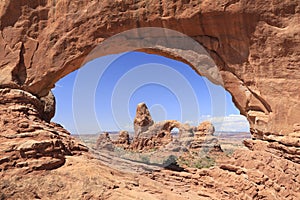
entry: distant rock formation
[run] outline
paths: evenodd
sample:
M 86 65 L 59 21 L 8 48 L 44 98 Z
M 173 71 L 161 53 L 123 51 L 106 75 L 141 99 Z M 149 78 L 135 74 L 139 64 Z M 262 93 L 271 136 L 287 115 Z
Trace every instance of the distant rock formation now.
M 213 134 L 215 129 L 212 123 L 207 121 L 200 123 L 198 127 L 192 126 L 188 124 L 183 124 L 175 120 L 167 120 L 158 122 L 154 122 L 151 117 L 151 115 L 145 103 L 141 103 L 137 105 L 137 114 L 134 123 L 136 132 L 132 141 L 130 141 L 130 137 L 128 131 L 120 131 L 117 139 L 113 140 L 112 141 L 108 133 L 102 133 L 97 140 L 95 148 L 99 150 L 103 149 L 113 151 L 115 147 L 120 147 L 126 150 L 129 150 L 141 152 L 147 152 L 156 150 L 160 150 L 166 152 L 198 152 L 203 151 L 207 153 L 216 152 L 222 152 L 222 150 L 218 140 Z M 172 135 L 172 130 L 176 127 L 179 131 L 177 135 Z
M 122 130 L 124 131 L 120 131 L 118 137 L 119 138 L 115 141 L 113 141 L 113 143 L 115 146 L 122 147 L 126 149 L 128 148 L 130 144 L 130 140 L 128 131 L 126 131 Z
M 175 120 L 168 120 L 154 123 L 151 117 L 151 115 L 145 103 L 140 103 L 137 107 L 137 113 L 136 118 L 134 124 L 136 128 L 135 137 L 129 148 L 133 150 L 146 151 L 168 146 L 166 147 L 171 151 L 176 151 L 182 147 L 189 149 L 190 148 L 194 151 L 201 149 L 201 148 L 208 152 L 214 151 L 221 152 L 221 148 L 217 138 L 213 136 L 215 129 L 212 123 L 207 121 L 202 122 L 198 127 L 194 127 L 187 124 L 183 124 Z M 171 133 L 173 128 L 178 128 L 179 131 L 178 136 L 179 137 L 174 139 Z M 144 124 L 147 126 L 140 126 Z
M 191 142 L 190 147 L 193 151 L 197 150 L 198 152 L 201 148 L 202 151 L 211 153 L 214 152 L 222 152 L 222 150 L 218 140 L 215 136 L 213 136 L 215 129 L 212 123 L 208 121 L 203 121 L 205 122 L 200 123 L 195 132 L 194 133 L 194 140 Z
M 133 150 L 141 150 L 145 151 L 154 149 L 159 148 L 171 142 L 172 141 L 172 137 L 171 133 L 165 130 L 160 130 L 156 128 L 156 125 L 158 124 L 154 124 L 152 128 L 151 126 L 148 131 L 140 134 L 143 134 L 139 136 L 134 138 L 133 142 L 130 144 L 130 148 Z M 157 131 L 153 131 L 153 129 L 155 130 Z
M 191 126 L 188 124 L 182 124 L 178 122 L 179 123 L 179 127 L 175 127 L 179 129 L 178 135 L 177 137 L 173 137 L 173 141 L 167 145 L 166 144 L 165 151 L 172 152 L 188 152 L 188 150 L 192 141 L 194 140 L 194 131 L 195 127 Z
M 98 138 L 96 142 L 95 148 L 98 150 L 102 149 L 109 150 L 110 150 L 110 151 L 114 149 L 114 147 L 111 139 L 110 138 L 109 134 L 106 132 L 102 133 L 101 133 Z
M 200 136 L 209 135 L 213 135 L 215 131 L 215 129 L 212 123 L 208 121 L 203 121 L 205 122 L 200 123 L 196 130 L 195 135 Z
M 137 137 L 141 134 L 140 133 L 147 131 L 149 127 L 153 125 L 154 122 L 153 121 L 149 111 L 148 108 L 145 103 L 139 103 L 136 110 L 136 115 L 134 121 L 134 127 L 135 137 Z
M 148 150 L 152 149 L 159 148 L 166 145 L 171 142 L 172 142 L 173 138 L 171 132 L 174 127 L 178 128 L 180 133 L 181 123 L 175 120 L 168 120 L 154 123 L 150 126 L 148 127 L 146 131 L 140 132 L 138 136 L 134 138 L 134 139 L 130 147 L 134 150 Z M 140 103 L 138 106 L 139 107 Z

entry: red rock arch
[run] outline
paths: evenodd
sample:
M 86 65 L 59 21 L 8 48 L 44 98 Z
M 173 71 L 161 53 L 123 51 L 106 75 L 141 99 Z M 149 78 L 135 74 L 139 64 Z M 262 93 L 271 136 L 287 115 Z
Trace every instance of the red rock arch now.
M 21 1 L 8 0 L 0 2 L 0 42 L 1 46 L 0 55 L 0 88 L 18 88 L 29 92 L 39 97 L 46 96 L 56 81 L 71 72 L 79 68 L 86 57 L 96 46 L 112 36 L 124 31 L 141 27 L 160 27 L 172 29 L 188 35 L 204 46 L 212 57 L 219 68 L 226 89 L 232 94 L 234 102 L 241 112 L 249 120 L 253 136 L 264 139 L 264 133 L 273 134 L 285 134 L 293 131 L 293 128 L 300 116 L 300 96 L 297 90 L 299 82 L 299 60 L 295 59 L 300 55 L 299 46 L 300 42 L 299 29 L 299 4 L 294 2 L 272 2 L 272 9 L 269 5 L 272 1 L 256 2 L 238 1 L 234 3 L 225 3 L 228 1 L 201 1 L 197 0 L 169 2 L 156 0 L 135 2 L 130 0 L 122 1 L 86 1 L 82 2 L 66 1 Z M 168 51 L 143 49 L 143 51 L 162 55 L 181 60 Z

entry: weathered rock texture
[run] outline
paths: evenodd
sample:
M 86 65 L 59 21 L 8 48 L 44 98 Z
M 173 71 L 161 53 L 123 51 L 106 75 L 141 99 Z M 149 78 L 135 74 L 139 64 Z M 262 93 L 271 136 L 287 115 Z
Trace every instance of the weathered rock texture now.
M 167 120 L 159 122 L 154 122 L 152 126 L 147 126 L 146 130 L 142 132 L 139 132 L 139 135 L 133 139 L 132 143 L 128 147 L 133 150 L 144 151 L 163 148 L 164 149 L 172 152 L 181 151 L 186 151 L 190 150 L 194 152 L 204 151 L 209 152 L 221 152 L 222 150 L 218 140 L 215 136 L 213 136 L 215 129 L 212 123 L 207 121 L 200 123 L 198 127 L 194 127 L 187 124 L 183 124 L 178 121 L 174 120 Z M 177 137 L 173 137 L 171 132 L 173 128 L 177 128 L 179 131 Z M 151 116 L 149 110 L 147 115 Z M 138 108 L 141 106 L 139 104 Z
M 138 135 L 135 137 L 130 145 L 130 148 L 134 150 L 144 150 L 142 151 L 157 149 L 166 145 L 172 142 L 173 141 L 173 137 L 171 132 L 173 128 L 178 128 L 179 132 L 179 137 L 184 133 L 190 130 L 186 130 L 186 126 L 175 120 L 164 120 L 166 121 L 156 122 L 150 121 L 152 122 L 151 126 L 147 126 L 147 128 L 142 131 L 140 131 Z M 148 115 L 150 116 L 150 112 L 147 110 Z M 137 111 L 139 108 L 141 104 L 139 104 Z M 144 103 L 143 105 L 146 106 Z
M 112 150 L 114 149 L 112 141 L 110 138 L 109 134 L 106 132 L 102 133 L 101 133 L 98 138 L 95 145 L 95 148 L 99 150 L 102 149 L 108 150 Z
M 148 109 L 148 108 L 145 103 L 139 103 L 136 110 L 136 115 L 134 121 L 134 127 L 135 137 L 139 137 L 140 134 L 148 130 L 149 127 L 153 125 L 154 122 L 153 121 L 150 113 Z
M 150 130 L 149 132 L 143 133 L 142 132 L 143 136 L 135 137 L 131 144 L 130 145 L 130 149 L 135 150 L 139 150 L 143 151 L 152 150 L 162 147 L 170 143 L 171 142 L 173 137 L 172 137 L 171 133 L 163 130 L 159 130 L 158 132 L 153 132 Z M 150 133 L 152 134 L 147 135 L 145 134 Z M 155 125 L 156 124 L 152 125 L 155 126 Z
M 116 146 L 125 148 L 125 149 L 129 147 L 130 143 L 130 139 L 128 131 L 120 131 L 118 137 L 119 138 L 115 141 L 113 141 L 113 144 Z
M 189 147 L 190 147 L 190 149 L 199 151 L 199 149 L 206 152 L 222 152 L 222 150 L 218 140 L 217 137 L 213 136 L 215 129 L 212 123 L 208 121 L 203 121 L 205 122 L 200 123 L 195 132 L 194 133 L 194 139 L 191 143 Z
M 54 123 L 49 123 L 40 119 L 42 115 L 43 117 L 45 104 L 34 96 L 27 92 L 15 89 L 0 89 L 0 162 L 0 171 L 7 170 L 13 168 L 22 168 L 27 171 L 49 169 L 60 167 L 65 163 L 65 156 L 70 155 L 79 154 L 87 149 L 85 146 L 78 142 L 63 128 L 59 125 Z
M 215 129 L 212 123 L 208 121 L 203 121 L 205 122 L 201 122 L 197 128 L 196 132 L 195 133 L 195 137 L 200 136 L 205 136 L 209 135 L 210 136 L 214 134 L 215 130 Z
M 219 166 L 208 169 L 189 169 L 188 172 L 181 172 L 167 171 L 150 173 L 148 176 L 152 179 L 174 188 L 174 193 L 179 192 L 183 194 L 187 191 L 191 193 L 196 190 L 198 196 L 193 197 L 196 199 L 271 199 L 282 199 L 286 198 L 291 199 L 298 199 L 300 196 L 299 183 L 299 165 L 290 161 L 274 155 L 274 154 L 262 151 L 258 151 L 240 150 L 241 151 L 236 151 L 231 159 L 223 159 L 219 161 Z
M 138 198 L 147 199 L 196 199 L 294 199 L 299 199 L 300 192 L 299 169 L 299 135 L 300 101 L 299 83 L 300 77 L 300 0 L 278 1 L 214 0 L 167 1 L 163 0 L 139 1 L 126 0 L 122 1 L 103 1 L 1 0 L 0 8 L 0 88 L 5 89 L 0 91 L 0 138 L 1 198 L 62 198 L 94 198 L 115 199 L 119 197 L 130 199 Z M 53 171 L 40 172 L 42 176 L 28 175 L 11 175 L 11 168 L 20 168 L 28 170 L 43 169 L 52 169 L 62 166 L 66 161 L 67 155 L 73 155 L 86 149 L 67 134 L 64 129 L 48 122 L 53 115 L 54 102 L 49 91 L 60 78 L 81 67 L 86 57 L 97 45 L 102 44 L 111 36 L 126 30 L 141 27 L 160 27 L 172 29 L 184 33 L 203 45 L 215 62 L 224 82 L 223 86 L 231 93 L 235 104 L 242 114 L 246 116 L 250 124 L 253 137 L 258 139 L 244 142 L 251 149 L 235 153 L 232 161 L 218 167 L 189 174 L 177 174 L 166 177 L 165 173 L 149 174 L 155 183 L 148 179 L 140 179 L 142 183 L 112 185 L 112 181 L 98 183 L 100 172 L 87 177 L 81 173 L 93 173 L 93 169 L 97 169 L 98 164 L 88 163 L 86 158 L 73 157 L 75 166 L 66 165 Z M 178 49 L 167 43 L 160 43 L 162 37 L 172 40 L 172 35 L 158 35 L 153 48 L 137 48 L 141 51 L 158 54 L 185 62 L 192 67 L 200 74 L 219 84 L 209 74 L 197 70 L 197 57 L 192 49 Z M 137 47 L 132 45 L 136 38 L 147 43 L 147 39 L 137 31 L 126 37 L 121 37 L 107 50 L 103 49 L 102 55 L 124 52 Z M 90 190 L 91 186 L 100 186 L 108 190 Z M 76 184 L 78 189 L 73 189 L 74 179 L 79 180 Z M 124 178 L 123 174 L 115 174 L 114 178 Z M 69 177 L 69 182 L 64 182 L 65 177 Z M 167 189 L 161 193 L 162 187 Z M 184 57 L 189 55 L 189 61 Z M 82 166 L 88 168 L 82 171 Z
M 135 199 L 140 199 L 144 200 L 153 199 L 161 200 L 162 199 L 171 200 L 175 199 L 182 200 L 190 199 L 201 200 L 205 199 L 210 200 L 252 199 L 256 200 L 263 199 L 285 199 L 298 200 L 300 196 L 299 186 L 300 182 L 299 178 L 300 170 L 299 165 L 288 160 L 278 157 L 271 153 L 260 151 L 241 150 L 235 153 L 232 159 L 225 159 L 220 161 L 220 165 L 209 169 L 190 169 L 186 172 L 178 172 L 166 170 L 156 171 L 142 175 L 137 175 L 130 173 L 125 173 L 102 165 L 98 160 L 89 158 L 82 156 L 66 156 L 66 164 L 59 168 L 49 171 L 41 171 L 33 173 L 23 174 L 19 174 L 12 170 L 0 173 L 0 178 L 1 198 L 6 199 L 106 199 L 124 199 L 128 200 Z
M 58 80 L 72 71 L 81 67 L 84 58 L 97 45 L 109 37 L 126 30 L 142 27 L 163 27 L 179 31 L 191 37 L 204 46 L 216 63 L 224 81 L 224 87 L 232 94 L 234 102 L 241 112 L 250 122 L 251 130 L 255 137 L 261 138 L 264 133 L 285 133 L 292 132 L 294 123 L 299 123 L 300 111 L 299 79 L 300 51 L 299 47 L 300 43 L 300 14 L 299 1 L 248 1 L 244 0 L 236 1 L 221 0 L 217 1 L 204 0 L 178 1 L 173 2 L 156 0 L 150 1 L 91 1 L 79 2 L 69 1 L 20 1 L 6 0 L 0 2 L 0 63 L 0 87 L 20 88 L 40 97 L 45 96 Z M 169 49 L 170 51 L 144 49 L 143 51 L 160 54 L 184 61 L 180 56 L 180 49 Z M 130 38 L 124 38 L 116 44 L 115 53 L 122 50 L 135 35 Z

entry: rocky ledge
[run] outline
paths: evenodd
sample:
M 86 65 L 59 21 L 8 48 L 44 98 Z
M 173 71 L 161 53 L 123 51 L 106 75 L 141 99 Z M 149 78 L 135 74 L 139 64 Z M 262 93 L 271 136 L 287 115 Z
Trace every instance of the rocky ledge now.
M 18 168 L 30 171 L 35 170 L 52 169 L 62 166 L 65 162 L 65 156 L 79 154 L 88 150 L 83 144 L 71 137 L 69 132 L 59 125 L 55 123 L 51 123 L 47 122 L 47 112 L 44 112 L 46 104 L 48 109 L 53 101 L 43 102 L 42 100 L 24 91 L 15 89 L 0 89 L 0 172 L 12 168 Z

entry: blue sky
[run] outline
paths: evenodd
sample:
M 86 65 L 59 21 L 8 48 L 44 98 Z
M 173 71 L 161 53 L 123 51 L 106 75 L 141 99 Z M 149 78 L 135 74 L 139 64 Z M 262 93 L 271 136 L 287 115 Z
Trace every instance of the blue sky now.
M 178 120 L 184 123 L 188 123 L 195 125 L 204 120 L 209 120 L 213 122 L 217 130 L 222 131 L 249 131 L 249 126 L 244 116 L 239 116 L 239 112 L 232 102 L 231 95 L 221 87 L 213 84 L 204 77 L 199 76 L 193 69 L 184 63 L 156 55 L 139 52 L 128 52 L 126 53 L 106 56 L 98 58 L 88 63 L 78 70 L 68 75 L 56 83 L 56 87 L 53 90 L 57 104 L 55 117 L 52 121 L 60 123 L 72 133 L 74 134 L 97 133 L 102 131 L 117 130 L 131 130 L 137 104 L 141 102 L 145 102 L 150 110 L 152 116 L 155 121 L 170 119 Z

